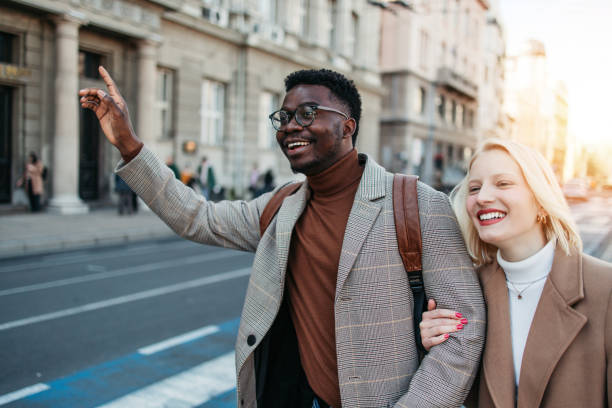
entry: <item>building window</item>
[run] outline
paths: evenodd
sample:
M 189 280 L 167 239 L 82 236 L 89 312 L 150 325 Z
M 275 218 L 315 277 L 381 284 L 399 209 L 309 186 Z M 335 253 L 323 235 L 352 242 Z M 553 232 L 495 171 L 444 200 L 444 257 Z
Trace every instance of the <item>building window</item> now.
M 14 53 L 15 49 L 15 44 L 16 36 L 8 33 L 0 32 L 0 62 L 5 63 L 15 63 L 16 58 Z
M 260 104 L 258 138 L 258 147 L 264 149 L 270 149 L 275 147 L 276 143 L 276 132 L 269 119 L 269 115 L 279 108 L 279 99 L 278 95 L 273 93 L 263 91 L 260 96 Z
M 462 104 L 458 104 L 456 108 L 457 112 L 456 113 L 457 117 L 457 121 L 456 122 L 457 127 L 463 127 L 464 121 L 463 122 L 464 112 L 464 105 Z
M 425 113 L 426 99 L 426 90 L 424 87 L 420 86 L 417 90 L 416 94 L 415 103 L 415 113 L 422 115 Z
M 208 80 L 204 80 L 202 84 L 202 90 L 200 111 L 201 123 L 201 135 L 200 140 L 202 144 L 211 145 L 221 145 L 223 141 L 224 124 L 225 86 L 219 82 Z
M 474 127 L 474 112 L 472 109 L 468 109 L 467 123 L 467 127 L 472 128 Z
M 457 114 L 457 105 L 456 101 L 453 100 L 451 103 L 451 120 L 453 124 L 456 124 Z
M 439 95 L 438 98 L 437 109 L 439 116 L 439 117 L 443 122 L 445 119 L 445 103 L 446 103 L 444 95 Z
M 100 79 L 98 68 L 99 66 L 104 65 L 103 56 L 99 54 L 87 51 L 80 50 L 79 53 L 79 76 L 82 77 L 92 79 Z
M 300 0 L 298 8 L 299 22 L 300 26 L 298 31 L 303 38 L 307 40 L 309 33 L 310 11 L 310 0 Z
M 267 22 L 276 24 L 278 20 L 278 0 L 259 0 L 259 10 L 263 20 Z
M 337 33 L 336 29 L 338 13 L 337 2 L 336 0 L 328 0 L 329 22 L 329 47 L 332 51 L 337 49 Z
M 359 15 L 354 12 L 351 15 L 351 22 L 350 29 L 348 37 L 348 43 L 347 48 L 350 57 L 354 58 L 358 56 L 358 47 L 359 45 L 357 39 L 358 34 L 359 30 Z
M 159 123 L 158 127 L 160 134 L 160 138 L 164 139 L 168 139 L 173 137 L 174 120 L 173 116 L 174 98 L 174 73 L 172 70 L 164 68 L 158 68 L 157 75 L 157 92 L 156 102 L 158 115 L 157 116 Z
M 427 68 L 428 53 L 428 40 L 429 42 L 428 33 L 424 30 L 422 30 L 420 34 L 420 66 L 423 70 Z
M 452 121 L 452 115 L 451 117 L 452 111 L 452 104 L 450 99 L 448 99 L 446 100 L 445 109 L 445 122 L 447 123 L 451 123 Z

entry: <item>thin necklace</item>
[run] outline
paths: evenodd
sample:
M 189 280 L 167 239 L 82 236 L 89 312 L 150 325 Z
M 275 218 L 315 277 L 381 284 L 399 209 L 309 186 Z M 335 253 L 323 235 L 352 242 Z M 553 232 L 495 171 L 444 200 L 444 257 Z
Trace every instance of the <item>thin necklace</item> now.
M 517 297 L 519 300 L 523 298 L 522 294 L 534 284 L 548 277 L 546 275 L 535 280 L 529 282 L 525 282 L 521 284 L 526 284 L 528 285 L 521 290 L 518 290 L 518 289 L 513 282 L 507 279 L 506 280 L 512 287 L 513 291 L 517 293 Z

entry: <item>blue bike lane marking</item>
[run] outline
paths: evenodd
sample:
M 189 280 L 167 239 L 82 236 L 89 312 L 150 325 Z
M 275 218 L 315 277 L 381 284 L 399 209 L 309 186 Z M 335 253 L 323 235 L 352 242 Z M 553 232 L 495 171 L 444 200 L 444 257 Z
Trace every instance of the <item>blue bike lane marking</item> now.
M 136 352 L 117 359 L 93 366 L 68 376 L 40 385 L 39 392 L 8 403 L 7 407 L 16 406 L 39 407 L 95 407 L 117 399 L 151 385 L 177 375 L 203 363 L 233 351 L 233 348 L 228 348 L 228 343 L 233 344 L 238 330 L 239 318 L 217 325 L 215 330 L 206 330 L 204 336 L 193 339 L 186 335 L 186 342 L 179 344 L 175 343 L 170 347 L 149 355 Z M 209 405 L 220 397 L 220 403 L 233 393 L 232 406 L 235 406 L 235 382 L 234 389 L 214 397 L 204 404 L 207 408 L 215 406 L 221 408 L 226 405 Z

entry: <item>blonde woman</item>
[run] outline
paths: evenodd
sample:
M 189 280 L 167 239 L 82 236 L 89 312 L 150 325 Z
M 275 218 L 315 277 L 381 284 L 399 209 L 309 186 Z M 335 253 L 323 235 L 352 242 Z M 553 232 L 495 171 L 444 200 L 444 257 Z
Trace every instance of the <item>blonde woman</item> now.
M 507 140 L 486 140 L 476 151 L 469 165 L 468 174 L 450 195 L 469 252 L 477 268 L 487 307 L 487 336 L 479 377 L 466 404 L 486 407 L 609 407 L 612 401 L 612 265 L 582 253 L 582 244 L 566 202 L 550 167 L 539 153 L 527 147 Z M 420 330 L 426 349 L 441 343 L 463 327 L 461 316 L 453 310 L 435 309 L 435 302 L 430 299 L 429 310 L 424 315 Z

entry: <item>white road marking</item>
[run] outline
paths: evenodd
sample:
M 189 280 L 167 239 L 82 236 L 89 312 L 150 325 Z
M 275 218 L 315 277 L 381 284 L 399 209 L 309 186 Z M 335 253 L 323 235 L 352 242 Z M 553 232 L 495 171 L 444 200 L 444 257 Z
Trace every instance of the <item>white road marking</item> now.
M 220 331 L 219 327 L 215 325 L 206 326 L 196 330 L 159 342 L 139 349 L 138 352 L 144 355 L 150 355 L 176 346 L 208 335 L 216 333 Z
M 104 272 L 42 283 L 0 290 L 0 296 L 4 296 L 57 287 L 115 277 L 152 271 L 182 265 L 186 265 L 232 257 L 237 255 L 235 251 L 228 252 L 224 251 L 170 260 L 120 269 L 112 271 Z
M 48 385 L 43 383 L 39 383 L 37 384 L 23 388 L 19 390 L 0 396 L 0 405 L 4 405 L 14 401 L 28 397 L 28 396 L 36 394 L 51 388 Z
M 101 254 L 83 254 L 53 255 L 43 258 L 40 261 L 0 267 L 0 273 L 9 272 L 14 272 L 24 270 L 30 270 L 38 268 L 47 268 L 51 266 L 56 266 L 76 263 L 89 262 L 97 260 L 142 254 L 152 252 L 158 252 L 161 250 L 168 250 L 177 249 L 181 247 L 188 247 L 189 242 L 185 241 L 181 241 L 176 243 L 169 243 L 161 245 L 151 245 L 125 249 L 125 250 L 109 252 Z
M 605 235 L 610 231 L 610 227 L 608 226 L 601 225 L 585 224 L 579 224 L 578 226 L 578 230 L 580 234 L 584 233 L 593 234 L 598 234 Z
M 250 274 L 251 268 L 249 267 L 217 274 L 193 280 L 135 293 L 106 300 L 87 304 L 80 306 L 18 320 L 0 324 L 0 331 L 6 330 L 68 316 L 122 304 L 135 301 L 163 295 L 184 290 L 246 276 Z
M 185 408 L 198 406 L 223 393 L 231 390 L 236 387 L 235 373 L 234 352 L 230 352 L 193 368 L 158 382 L 103 405 L 98 408 L 121 408 L 144 407 L 150 408 L 177 407 Z

